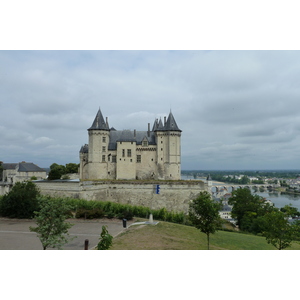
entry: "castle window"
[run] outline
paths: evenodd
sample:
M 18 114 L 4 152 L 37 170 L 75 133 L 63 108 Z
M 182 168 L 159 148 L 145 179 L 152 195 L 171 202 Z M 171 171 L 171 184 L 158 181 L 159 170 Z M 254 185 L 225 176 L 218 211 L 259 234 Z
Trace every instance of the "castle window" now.
M 137 163 L 141 163 L 141 155 L 137 155 Z
M 106 137 L 102 137 L 102 142 L 105 143 L 106 143 Z
M 106 152 L 106 147 L 104 145 L 102 148 L 102 152 Z
M 125 157 L 125 149 L 122 149 L 122 157 Z
M 127 157 L 131 157 L 131 149 L 127 149 Z
M 142 144 L 142 146 L 148 146 L 148 141 L 143 141 Z
M 105 162 L 105 155 L 102 155 L 102 162 Z
M 115 163 L 116 163 L 116 155 L 113 155 L 112 158 L 112 162 Z

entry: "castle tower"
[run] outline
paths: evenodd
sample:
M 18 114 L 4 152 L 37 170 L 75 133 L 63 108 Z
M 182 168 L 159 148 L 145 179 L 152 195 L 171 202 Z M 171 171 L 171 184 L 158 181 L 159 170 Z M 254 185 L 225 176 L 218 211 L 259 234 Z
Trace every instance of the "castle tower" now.
M 106 179 L 108 176 L 108 156 L 109 134 L 109 130 L 108 121 L 105 122 L 102 114 L 100 108 L 96 116 L 92 125 L 88 130 L 89 139 L 88 162 L 88 167 L 89 179 L 97 179 L 101 178 Z
M 171 111 L 166 121 L 166 118 L 163 126 L 161 119 L 155 131 L 156 132 L 157 150 L 157 160 L 158 174 L 158 178 L 161 179 L 179 180 L 181 177 L 181 163 L 180 159 L 181 155 L 181 131 L 178 127 Z
M 180 144 L 181 136 L 181 131 L 178 127 L 171 111 L 165 125 L 165 130 L 167 134 L 166 137 L 167 155 L 165 163 L 165 179 L 177 180 L 181 179 L 181 159 L 180 161 L 181 153 L 181 142 Z

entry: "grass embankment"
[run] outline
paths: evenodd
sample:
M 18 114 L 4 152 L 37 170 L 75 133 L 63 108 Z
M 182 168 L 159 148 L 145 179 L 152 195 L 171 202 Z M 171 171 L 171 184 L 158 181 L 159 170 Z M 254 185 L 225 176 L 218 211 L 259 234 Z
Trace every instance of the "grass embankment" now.
M 160 221 L 157 225 L 135 225 L 130 227 L 123 233 L 113 239 L 113 245 L 111 250 L 207 250 L 207 239 L 205 234 L 193 227 Z M 210 241 L 210 250 L 276 250 L 276 248 L 266 242 L 266 238 L 248 234 L 243 234 L 235 232 L 219 231 L 211 236 Z M 294 250 L 300 250 L 300 244 L 294 242 L 289 249 Z

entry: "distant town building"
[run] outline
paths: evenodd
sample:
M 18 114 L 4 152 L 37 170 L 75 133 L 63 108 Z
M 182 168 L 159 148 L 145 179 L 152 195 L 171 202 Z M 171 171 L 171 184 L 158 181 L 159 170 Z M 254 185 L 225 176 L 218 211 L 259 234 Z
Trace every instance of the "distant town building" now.
M 170 112 L 168 118 L 164 117 L 164 121 L 156 119 L 151 130 L 148 122 L 148 130 L 144 131 L 130 130 L 123 130 L 119 131 L 112 127 L 109 129 L 108 119 L 104 120 L 101 110 L 99 110 L 92 125 L 88 130 L 89 143 L 81 147 L 80 154 L 80 180 L 86 180 L 109 179 L 125 179 L 129 180 L 136 179 L 159 179 L 176 180 L 181 179 L 181 131 L 177 125 L 172 112 Z
M 33 177 L 35 177 L 39 180 L 44 179 L 46 179 L 47 175 L 45 170 L 30 162 L 28 162 L 22 161 L 24 162 L 16 163 L 3 163 L 2 166 L 3 167 L 2 182 L 6 182 L 10 184 L 15 184 L 16 182 L 20 182 L 24 181 L 29 180 Z

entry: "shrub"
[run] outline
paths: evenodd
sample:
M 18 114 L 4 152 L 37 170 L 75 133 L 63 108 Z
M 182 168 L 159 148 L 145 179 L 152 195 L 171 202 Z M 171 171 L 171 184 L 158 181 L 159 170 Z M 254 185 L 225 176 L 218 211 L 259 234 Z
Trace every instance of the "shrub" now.
M 183 224 L 185 220 L 185 216 L 184 213 L 180 212 L 181 213 L 177 213 L 173 214 L 173 222 L 181 224 Z
M 125 210 L 121 213 L 120 213 L 116 216 L 120 219 L 124 219 L 124 218 L 128 220 L 132 220 L 134 215 L 133 216 L 132 210 L 131 212 L 128 208 L 127 210 Z
M 115 213 L 111 211 L 109 211 L 106 216 L 108 219 L 111 219 L 115 217 Z
M 89 210 L 83 209 L 79 209 L 76 213 L 75 217 L 78 218 L 92 219 L 97 218 L 103 218 L 105 214 L 103 210 L 96 208 Z
M 12 189 L 8 194 L 4 195 L 0 204 L 0 215 L 5 217 L 16 218 L 30 218 L 34 217 L 34 211 L 39 211 L 39 202 L 38 198 L 40 194 L 39 190 L 33 182 L 29 181 L 27 182 L 18 182 L 14 185 Z
M 108 233 L 107 226 L 102 226 L 102 231 L 100 236 L 100 240 L 97 246 L 97 249 L 100 250 L 107 250 L 111 247 L 113 238 L 113 236 L 112 236 Z
M 161 209 L 154 211 L 153 212 L 153 218 L 156 219 L 165 221 L 167 217 L 167 212 L 166 208 L 161 208 Z

